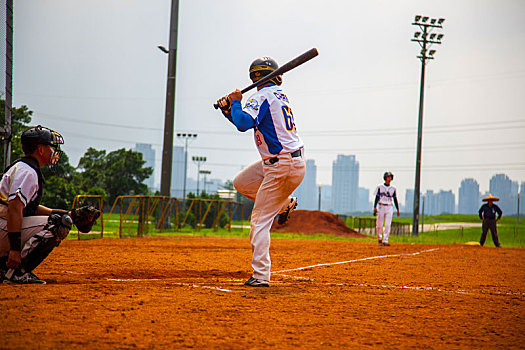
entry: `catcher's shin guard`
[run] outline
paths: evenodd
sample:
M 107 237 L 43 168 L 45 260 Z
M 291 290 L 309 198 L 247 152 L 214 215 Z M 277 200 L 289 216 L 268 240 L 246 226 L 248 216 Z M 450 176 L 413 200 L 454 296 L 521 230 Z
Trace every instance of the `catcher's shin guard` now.
M 27 241 L 22 252 L 22 260 L 20 265 L 15 274 L 18 275 L 33 271 L 51 252 L 57 245 L 57 240 L 54 236 L 48 237 L 37 235 Z

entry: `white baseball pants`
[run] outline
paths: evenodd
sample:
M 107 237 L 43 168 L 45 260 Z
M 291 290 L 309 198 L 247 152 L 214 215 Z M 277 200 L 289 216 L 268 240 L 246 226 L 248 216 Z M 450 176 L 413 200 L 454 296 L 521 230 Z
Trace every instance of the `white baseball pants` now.
M 285 210 L 290 202 L 289 196 L 301 183 L 305 174 L 305 160 L 301 157 L 293 157 L 289 154 L 278 155 L 279 161 L 273 164 L 269 164 L 262 161 L 255 162 L 237 175 L 233 182 L 235 188 L 246 197 L 255 201 L 251 216 L 251 225 L 250 238 L 252 250 L 252 257 L 253 277 L 261 280 L 270 281 L 271 261 L 269 252 L 270 244 L 270 229 L 275 216 Z
M 377 208 L 376 229 L 378 240 L 381 240 L 381 237 L 383 229 L 383 222 L 385 227 L 384 230 L 384 236 L 382 240 L 384 243 L 388 243 L 389 236 L 390 232 L 393 213 L 393 205 L 384 205 L 378 204 Z
M 31 238 L 37 235 L 37 234 L 43 237 L 52 237 L 53 235 L 48 231 L 43 229 L 48 221 L 48 216 L 30 216 L 23 218 L 22 223 L 21 235 L 22 257 L 25 257 L 31 247 Z M 4 218 L 0 218 L 0 257 L 7 256 L 10 250 L 7 227 L 7 222 Z

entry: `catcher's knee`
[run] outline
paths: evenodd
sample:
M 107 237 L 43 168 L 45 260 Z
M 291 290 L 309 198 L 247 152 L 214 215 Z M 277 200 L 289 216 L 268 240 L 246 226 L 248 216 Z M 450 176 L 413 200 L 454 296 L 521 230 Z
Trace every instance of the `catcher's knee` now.
M 63 240 L 67 237 L 72 227 L 73 223 L 71 217 L 67 214 L 51 214 L 48 219 L 48 222 L 45 228 L 53 234 L 57 238 L 58 243 Z

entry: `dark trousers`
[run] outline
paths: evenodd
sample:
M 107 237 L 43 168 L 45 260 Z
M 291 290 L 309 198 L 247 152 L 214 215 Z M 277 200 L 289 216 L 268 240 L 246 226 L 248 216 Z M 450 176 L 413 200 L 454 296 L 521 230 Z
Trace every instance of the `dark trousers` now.
M 496 220 L 494 219 L 483 219 L 482 226 L 482 232 L 480 240 L 480 245 L 483 246 L 485 242 L 488 231 L 490 229 L 492 237 L 493 242 L 496 247 L 499 247 L 500 245 L 497 233 L 497 227 Z

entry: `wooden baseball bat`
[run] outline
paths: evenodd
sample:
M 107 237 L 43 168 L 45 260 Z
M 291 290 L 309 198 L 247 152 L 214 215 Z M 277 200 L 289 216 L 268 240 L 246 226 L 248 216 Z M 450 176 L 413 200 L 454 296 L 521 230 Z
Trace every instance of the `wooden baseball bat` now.
M 313 48 L 288 62 L 263 78 L 241 90 L 242 94 L 254 88 L 265 84 L 277 76 L 281 75 L 293 69 L 317 56 L 318 52 L 316 48 Z M 213 108 L 218 109 L 219 105 L 215 103 Z

